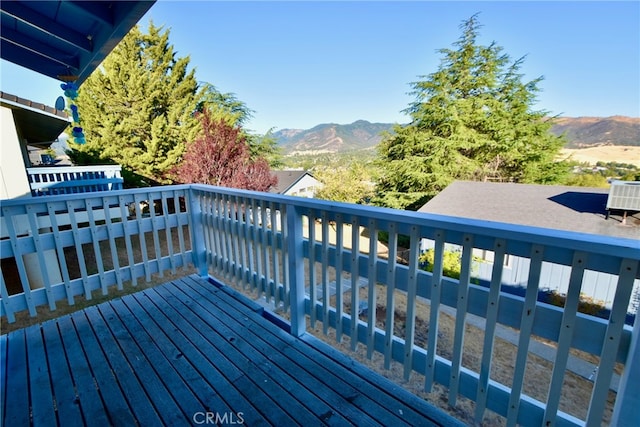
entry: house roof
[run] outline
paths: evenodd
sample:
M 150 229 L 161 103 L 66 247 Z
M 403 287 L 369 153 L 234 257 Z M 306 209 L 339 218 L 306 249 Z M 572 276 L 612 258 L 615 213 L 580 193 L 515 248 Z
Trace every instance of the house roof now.
M 606 206 L 609 189 L 595 188 L 525 184 L 455 181 L 422 207 L 418 211 L 451 216 L 522 225 L 618 237 L 640 239 L 640 213 L 629 212 L 624 225 L 618 211 L 606 221 Z
M 153 5 L 155 1 L 45 1 L 14 0 L 0 2 L 1 21 L 0 52 L 1 58 L 58 80 L 75 80 L 78 86 L 93 72 L 117 44 Z
M 13 115 L 16 126 L 20 131 L 21 138 L 26 139 L 27 143 L 42 148 L 46 148 L 66 129 L 70 122 L 67 113 L 54 108 L 6 93 L 0 91 L 0 105 L 13 110 Z
M 277 184 L 270 189 L 270 192 L 273 193 L 284 194 L 292 187 L 301 179 L 306 175 L 312 176 L 309 172 L 302 170 L 279 170 L 270 172 L 277 177 Z

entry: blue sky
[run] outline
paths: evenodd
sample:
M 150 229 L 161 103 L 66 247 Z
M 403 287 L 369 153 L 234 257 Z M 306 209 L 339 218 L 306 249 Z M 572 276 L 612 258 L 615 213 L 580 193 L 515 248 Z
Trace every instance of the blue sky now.
M 617 2 L 432 2 L 424 1 L 402 2 L 265 2 L 173 1 L 159 0 L 140 22 L 144 28 L 150 20 L 171 30 L 170 40 L 180 56 L 189 55 L 198 80 L 210 82 L 224 92 L 232 92 L 256 113 L 247 128 L 262 133 L 271 128 L 306 128 L 329 122 L 345 124 L 361 119 L 377 122 L 407 123 L 408 117 L 401 112 L 412 100 L 409 83 L 437 70 L 441 56 L 436 50 L 450 47 L 460 37 L 460 23 L 477 12 L 482 25 L 480 43 L 487 44 L 495 40 L 513 60 L 527 54 L 523 69 L 526 81 L 544 75 L 536 108 L 569 117 L 622 115 L 640 117 L 640 1 Z M 4 91 L 52 106 L 61 92 L 57 82 L 2 61 L 1 87 Z

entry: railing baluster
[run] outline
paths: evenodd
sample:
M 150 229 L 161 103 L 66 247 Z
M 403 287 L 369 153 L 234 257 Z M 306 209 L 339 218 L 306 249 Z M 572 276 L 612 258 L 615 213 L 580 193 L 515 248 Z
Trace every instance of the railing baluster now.
M 327 212 L 323 210 L 321 214 L 322 220 L 322 294 L 323 324 L 323 333 L 327 336 L 330 322 L 329 316 L 330 310 L 330 296 L 328 274 L 329 267 L 328 263 L 329 257 L 329 228 L 328 221 L 329 223 Z
M 108 295 L 107 285 L 104 276 L 105 272 L 102 254 L 99 241 L 97 235 L 97 227 L 93 210 L 93 199 L 87 198 L 85 203 L 89 224 L 89 229 L 97 267 L 98 271 L 98 275 L 103 295 Z
M 481 423 L 485 412 L 488 393 L 488 387 L 491 369 L 491 364 L 495 339 L 494 338 L 497 322 L 499 306 L 500 293 L 506 248 L 506 241 L 503 239 L 496 239 L 494 246 L 494 258 L 487 307 L 482 359 L 477 391 L 475 418 L 477 423 Z
M 563 381 L 565 374 L 575 323 L 580 298 L 580 294 L 587 258 L 587 254 L 580 252 L 576 252 L 573 259 L 568 290 L 565 303 L 556 353 L 544 416 L 543 424 L 551 426 L 555 425 L 556 416 L 559 406 Z
M 184 234 L 180 219 L 182 212 L 179 193 L 177 191 L 173 191 L 174 208 L 176 213 L 177 221 L 177 229 L 179 245 L 180 252 L 182 256 L 183 264 L 183 269 L 185 272 L 188 268 L 188 260 L 186 254 L 186 248 Z M 184 200 L 185 206 L 185 210 L 189 211 L 188 210 L 188 201 L 185 194 Z M 191 218 L 191 215 L 188 215 L 187 218 Z M 193 245 L 191 242 L 191 247 L 193 250 Z
M 373 355 L 377 315 L 377 269 L 378 253 L 377 249 L 378 237 L 378 233 L 375 219 L 369 219 L 369 242 L 368 275 L 368 290 L 367 313 L 367 357 L 370 361 Z
M 75 209 L 70 201 L 67 201 L 67 210 L 69 215 L 76 252 L 78 259 L 79 267 L 83 284 L 85 298 L 91 301 L 92 296 L 88 281 L 88 274 L 80 237 L 80 232 L 77 221 Z
M 429 323 L 425 377 L 425 391 L 431 392 L 435 378 L 435 360 L 437 352 L 437 347 L 439 323 L 440 303 L 442 291 L 442 281 L 445 233 L 442 229 L 435 232 L 434 256 L 434 263 L 432 271 L 431 284 L 430 318 Z
M 270 274 L 270 265 L 269 236 L 270 238 L 268 227 L 268 211 L 266 202 L 262 202 L 260 207 L 261 211 L 262 229 L 262 236 L 261 246 L 263 261 L 263 266 L 264 270 L 263 275 L 263 291 L 265 294 L 266 302 L 271 303 L 272 296 L 270 282 L 271 279 Z
M 243 289 L 250 288 L 250 276 L 251 268 L 249 260 L 248 247 L 248 232 L 249 228 L 248 221 L 248 199 L 243 197 L 238 199 L 239 200 L 238 205 L 239 216 L 238 223 L 239 230 L 238 231 L 238 236 L 240 247 L 240 252 L 241 264 L 240 275 L 242 282 Z
M 397 256 L 397 225 L 394 223 L 390 223 L 388 233 L 388 249 L 387 276 L 386 320 L 385 324 L 384 365 L 384 369 L 390 369 L 392 357 L 392 347 L 394 334 L 395 312 L 395 283 Z
M 1 303 L 5 313 L 7 317 L 8 322 L 11 323 L 15 322 L 15 318 L 14 311 L 11 304 L 9 300 L 9 296 L 4 277 L 0 266 L 0 291 Z
M 507 426 L 514 426 L 518 421 L 518 416 L 524 378 L 529 345 L 534 318 L 542 264 L 544 247 L 540 245 L 533 245 L 530 260 L 530 265 L 529 274 L 526 287 L 525 299 L 522 313 L 514 375 L 507 413 Z
M 343 328 L 343 315 L 344 311 L 343 290 L 342 276 L 343 270 L 344 238 L 344 224 L 342 214 L 336 214 L 336 219 L 335 223 L 336 231 L 336 248 L 335 271 L 335 290 L 336 312 L 336 340 L 338 343 L 342 342 Z
M 272 283 L 269 284 L 275 298 L 275 307 L 279 308 L 281 303 L 280 274 L 279 260 L 281 259 L 278 255 L 278 228 L 279 224 L 278 217 L 282 215 L 275 209 L 275 205 L 272 201 L 269 205 L 271 229 L 270 230 L 270 240 L 271 244 L 270 248 L 272 267 Z
M 158 223 L 158 219 L 155 205 L 156 199 L 153 199 L 151 193 L 150 195 L 149 205 L 150 211 L 150 218 L 152 229 L 152 235 L 155 252 L 155 256 L 158 269 L 158 273 L 159 277 L 164 278 L 164 270 L 162 267 L 162 254 L 160 246 L 159 234 Z
M 120 266 L 114 233 L 111 214 L 111 207 L 109 203 L 102 197 L 105 220 L 107 231 L 114 273 L 116 277 L 117 289 L 122 291 L 123 287 L 123 283 L 121 274 L 121 270 Z
M 162 192 L 161 197 L 161 204 L 162 214 L 164 221 L 165 234 L 167 251 L 168 253 L 171 271 L 171 274 L 176 274 L 176 268 L 174 256 L 173 239 L 170 225 L 169 224 L 169 211 L 168 196 L 166 192 Z M 176 219 L 177 217 L 177 211 L 176 213 Z
M 55 299 L 51 292 L 51 283 L 49 273 L 47 270 L 47 264 L 45 258 L 45 254 L 40 241 L 40 230 L 37 223 L 36 215 L 33 210 L 33 205 L 30 204 L 26 206 L 28 220 L 30 225 L 30 235 L 35 247 L 38 266 L 41 275 L 42 285 L 45 289 L 48 304 L 51 311 L 56 309 Z
M 621 263 L 618 282 L 605 337 L 606 344 L 602 349 L 594 386 L 591 397 L 585 425 L 599 425 L 604 411 L 623 328 L 629 300 L 632 292 L 635 278 L 640 266 L 640 260 L 623 259 Z M 636 313 L 634 328 L 634 336 L 627 361 L 618 391 L 611 426 L 623 425 L 627 422 L 640 419 L 640 413 L 637 380 L 640 376 L 638 345 L 638 337 L 640 321 Z
M 129 223 L 128 218 L 129 214 L 128 207 L 125 202 L 125 196 L 120 196 L 118 197 L 120 208 L 121 213 L 123 220 L 122 224 L 125 246 L 126 250 L 128 259 L 128 266 L 130 273 L 131 278 L 132 286 L 137 286 L 137 276 L 135 266 L 135 261 L 132 246 L 131 235 L 129 227 Z
M 31 293 L 30 285 L 27 274 L 22 252 L 19 247 L 17 239 L 17 235 L 12 214 L 12 210 L 2 206 L 2 210 L 5 218 L 5 222 L 11 243 L 12 248 L 19 275 L 22 285 L 23 292 L 30 316 L 35 317 L 37 314 Z
M 252 245 L 253 250 L 252 253 L 255 253 L 255 270 L 252 270 L 253 276 L 253 287 L 254 291 L 258 288 L 258 295 L 262 293 L 259 288 L 260 280 L 263 271 L 262 264 L 260 236 L 260 217 L 259 208 L 257 204 L 256 199 L 252 199 L 251 206 L 252 227 L 253 233 L 253 239 L 254 243 Z
M 312 330 L 316 328 L 317 318 L 316 307 L 317 301 L 316 278 L 317 271 L 316 266 L 316 230 L 315 232 L 316 219 L 314 210 L 310 210 L 308 217 L 308 231 L 309 253 L 308 269 L 309 273 L 309 288 L 310 310 L 310 327 Z
M 453 352 L 451 363 L 451 369 L 449 389 L 449 404 L 455 407 L 458 393 L 460 378 L 460 370 L 462 363 L 462 357 L 464 350 L 464 341 L 466 318 L 468 303 L 468 293 L 471 276 L 471 269 L 473 245 L 473 235 L 465 234 L 463 238 L 463 244 L 460 275 L 459 279 L 455 326 Z
M 409 266 L 407 290 L 407 314 L 405 330 L 404 367 L 404 378 L 408 382 L 413 366 L 413 353 L 415 334 L 416 315 L 417 281 L 418 258 L 419 250 L 419 231 L 417 226 L 411 226 L 410 233 L 410 245 Z
M 149 263 L 149 259 L 147 249 L 145 233 L 143 229 L 143 217 L 142 213 L 141 204 L 143 202 L 142 198 L 140 194 L 136 194 L 134 197 L 135 205 L 136 218 L 136 222 L 138 226 L 138 235 L 142 257 L 146 281 L 149 282 L 151 279 L 151 275 Z M 152 203 L 149 196 L 148 203 Z
M 351 253 L 351 320 L 351 350 L 356 352 L 358 341 L 359 307 L 359 265 L 360 245 L 359 247 L 360 235 L 359 231 L 360 226 L 358 217 L 353 217 L 351 221 L 352 244 Z

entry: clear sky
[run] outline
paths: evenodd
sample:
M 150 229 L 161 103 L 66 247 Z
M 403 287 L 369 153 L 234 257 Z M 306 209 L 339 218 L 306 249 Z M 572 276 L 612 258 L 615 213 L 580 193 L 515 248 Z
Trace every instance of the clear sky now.
M 213 83 L 221 92 L 231 92 L 256 113 L 246 127 L 261 134 L 271 128 L 309 128 L 321 123 L 347 124 L 359 119 L 375 122 L 408 123 L 408 117 L 401 112 L 412 100 L 409 83 L 437 70 L 441 57 L 437 50 L 450 47 L 460 36 L 461 22 L 477 12 L 482 25 L 480 43 L 487 44 L 495 40 L 513 60 L 526 55 L 523 71 L 526 81 L 544 75 L 536 108 L 569 117 L 622 115 L 640 117 L 640 2 L 522 2 L 510 1 L 478 2 L 395 2 L 367 1 L 345 2 L 267 2 L 173 1 L 159 0 L 139 22 L 144 28 L 150 20 L 171 30 L 170 40 L 180 56 L 189 55 L 198 80 Z M 59 83 L 2 61 L 1 86 L 3 91 L 50 105 L 62 94 Z

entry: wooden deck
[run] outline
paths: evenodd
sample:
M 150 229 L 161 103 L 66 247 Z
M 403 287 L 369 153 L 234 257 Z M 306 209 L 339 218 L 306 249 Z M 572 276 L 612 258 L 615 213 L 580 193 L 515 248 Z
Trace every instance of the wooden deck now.
M 295 425 L 454 425 L 459 423 L 429 404 L 312 337 L 294 338 L 261 307 L 227 287 L 221 287 L 194 275 L 102 304 L 0 337 L 2 396 L 2 426 L 44 425 L 164 425 L 233 424 L 286 426 Z

